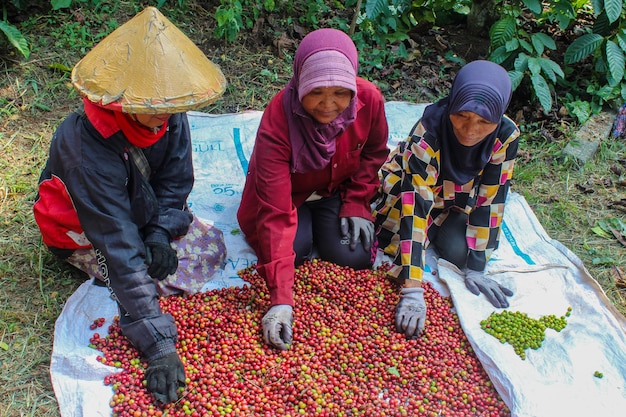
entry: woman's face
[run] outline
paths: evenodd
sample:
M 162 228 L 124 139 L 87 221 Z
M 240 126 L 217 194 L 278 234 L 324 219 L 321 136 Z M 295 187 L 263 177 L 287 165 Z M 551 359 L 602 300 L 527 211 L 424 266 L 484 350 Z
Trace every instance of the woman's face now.
M 134 114 L 134 119 L 140 124 L 145 127 L 152 129 L 160 127 L 168 120 L 171 115 L 169 114 Z
M 465 146 L 472 146 L 480 142 L 488 135 L 495 131 L 497 124 L 487 120 L 475 113 L 467 111 L 463 111 L 449 115 L 452 124 L 454 133 L 459 142 L 460 143 Z
M 347 108 L 352 98 L 353 91 L 342 87 L 323 87 L 314 89 L 303 97 L 301 101 L 304 109 L 318 122 L 324 124 L 331 122 Z

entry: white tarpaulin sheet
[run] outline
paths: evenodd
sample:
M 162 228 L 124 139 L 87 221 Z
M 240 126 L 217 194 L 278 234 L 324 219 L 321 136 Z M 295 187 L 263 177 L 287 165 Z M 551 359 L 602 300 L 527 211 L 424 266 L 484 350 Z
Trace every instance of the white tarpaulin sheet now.
M 566 328 L 560 332 L 548 329 L 541 349 L 527 351 L 527 360 L 521 360 L 510 345 L 501 343 L 480 328 L 480 322 L 495 310 L 483 296 L 476 297 L 466 289 L 456 268 L 444 261 L 430 263 L 440 274 L 427 276 L 444 296 L 451 294 L 463 328 L 496 388 L 516 417 L 558 417 L 591 416 L 614 417 L 626 415 L 626 319 L 618 313 L 575 255 L 561 244 L 548 236 L 523 197 L 511 192 L 506 208 L 500 247 L 489 262 L 487 272 L 495 279 L 515 291 L 509 310 L 523 312 L 534 318 L 552 314 L 559 317 L 572 307 Z M 256 258 L 240 234 L 235 215 L 261 112 L 215 115 L 190 112 L 190 122 L 193 141 L 196 182 L 190 198 L 191 208 L 197 216 L 211 221 L 224 232 L 228 253 L 227 266 L 204 287 L 210 289 L 243 285 L 236 272 L 255 262 Z M 96 361 L 98 352 L 88 347 L 93 330 L 88 327 L 97 318 L 106 317 L 105 330 L 118 312 L 106 289 L 85 282 L 68 300 L 56 323 L 50 373 L 62 417 L 110 416 L 111 387 L 103 385 L 103 378 L 116 370 Z M 426 106 L 390 101 L 386 106 L 390 129 L 390 148 L 405 137 Z M 603 378 L 593 377 L 596 371 L 603 373 Z

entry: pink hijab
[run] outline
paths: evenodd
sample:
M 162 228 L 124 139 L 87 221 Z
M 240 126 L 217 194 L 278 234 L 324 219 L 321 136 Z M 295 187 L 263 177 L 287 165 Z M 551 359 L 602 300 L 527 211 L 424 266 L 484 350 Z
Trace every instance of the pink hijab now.
M 311 55 L 326 51 L 337 51 L 345 55 L 354 68 L 355 86 L 358 67 L 358 55 L 355 45 L 348 35 L 339 30 L 327 28 L 313 31 L 303 38 L 294 57 L 293 75 L 285 89 L 283 97 L 283 106 L 288 121 L 289 135 L 292 147 L 292 154 L 291 169 L 292 173 L 301 173 L 314 171 L 324 168 L 329 162 L 335 151 L 335 138 L 342 134 L 349 125 L 356 119 L 357 107 L 357 92 L 355 87 L 353 97 L 348 107 L 332 122 L 324 124 L 319 123 L 305 111 L 300 100 L 299 85 L 303 66 L 305 62 Z M 319 86 L 329 86 L 332 82 L 330 77 L 327 81 L 319 80 Z M 310 84 L 306 88 L 311 91 Z

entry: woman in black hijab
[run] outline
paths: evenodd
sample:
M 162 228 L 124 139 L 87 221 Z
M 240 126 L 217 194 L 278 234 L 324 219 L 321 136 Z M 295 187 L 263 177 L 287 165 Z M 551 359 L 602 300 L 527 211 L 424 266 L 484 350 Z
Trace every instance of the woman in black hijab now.
M 515 123 L 504 114 L 509 104 L 512 92 L 510 79 L 506 70 L 492 62 L 478 60 L 465 65 L 458 73 L 448 96 L 426 108 L 422 117 L 413 128 L 407 140 L 399 144 L 382 167 L 382 180 L 381 195 L 377 202 L 375 212 L 379 248 L 395 259 L 388 275 L 403 284 L 401 299 L 396 310 L 396 328 L 410 338 L 418 337 L 425 327 L 426 309 L 421 286 L 425 262 L 425 250 L 431 243 L 442 258 L 452 262 L 464 272 L 466 287 L 477 296 L 481 291 L 496 308 L 508 307 L 507 297 L 513 292 L 484 275 L 485 265 L 498 245 L 501 223 L 518 147 L 519 130 Z

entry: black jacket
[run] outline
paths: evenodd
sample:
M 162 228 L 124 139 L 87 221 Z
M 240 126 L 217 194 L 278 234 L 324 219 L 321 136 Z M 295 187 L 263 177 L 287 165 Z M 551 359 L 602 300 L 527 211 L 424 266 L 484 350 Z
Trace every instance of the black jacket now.
M 161 312 L 157 290 L 144 262 L 145 257 L 144 236 L 161 227 L 172 239 L 185 235 L 192 220 L 186 201 L 193 185 L 193 171 L 190 132 L 186 113 L 175 114 L 170 117 L 166 134 L 154 144 L 141 150 L 145 155 L 152 171 L 149 181 L 138 170 L 128 150 L 130 144 L 120 131 L 107 138 L 98 132 L 83 113 L 77 112 L 69 116 L 56 130 L 51 143 L 49 158 L 40 179 L 39 192 L 34 206 L 35 216 L 45 242 L 53 252 L 67 256 L 76 248 L 93 246 L 105 281 L 120 305 L 128 314 L 121 318 L 123 332 L 145 356 L 154 358 L 173 352 L 177 332 L 172 316 Z

